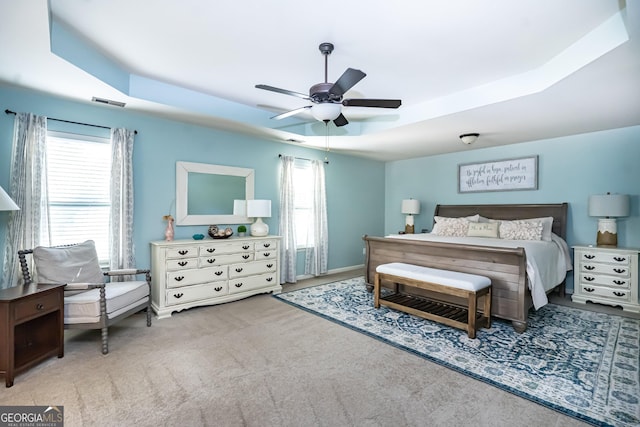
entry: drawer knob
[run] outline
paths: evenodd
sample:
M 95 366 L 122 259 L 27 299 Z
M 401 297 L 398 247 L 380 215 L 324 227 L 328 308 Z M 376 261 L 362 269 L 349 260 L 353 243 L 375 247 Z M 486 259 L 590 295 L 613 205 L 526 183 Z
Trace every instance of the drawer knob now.
M 585 268 L 587 270 L 593 270 L 596 268 L 593 266 L 589 265 L 585 265 L 584 269 Z
M 187 265 L 189 263 L 186 261 L 182 261 L 177 263 L 179 264 L 179 265 L 183 267 Z
M 262 245 L 266 248 L 268 248 L 272 245 L 269 243 L 265 243 Z
M 177 252 L 181 255 L 185 255 L 190 251 L 186 250 L 180 250 Z
M 624 269 L 614 268 L 613 271 L 619 274 L 625 273 L 627 271 Z
M 270 282 L 274 279 L 271 277 L 270 277 L 266 278 L 267 283 L 268 282 Z
M 618 262 L 622 262 L 626 261 L 626 258 L 624 257 L 613 257 L 614 260 Z
M 269 257 L 270 256 L 270 252 L 265 252 L 262 254 L 266 257 Z
M 181 293 L 177 293 L 173 295 L 175 296 L 174 297 L 178 299 L 182 297 L 185 294 Z
M 614 291 L 613 293 L 615 296 L 622 297 L 626 295 L 624 292 L 620 292 Z
M 184 276 L 178 276 L 174 278 L 175 280 L 179 282 L 183 280 L 184 278 Z
M 222 287 L 216 287 L 214 289 L 216 292 L 220 292 L 222 289 Z
M 44 305 L 42 303 L 38 303 L 36 306 L 37 311 L 38 310 L 42 310 L 44 309 Z
M 215 250 L 215 248 L 207 248 L 206 251 L 210 253 L 213 253 Z
M 589 292 L 593 292 L 594 290 L 594 288 L 584 288 L 583 287 L 584 291 Z
M 207 258 L 207 262 L 211 264 L 214 263 L 215 263 L 216 259 L 212 258 L 208 259 Z
M 585 276 L 582 278 L 586 281 L 593 281 L 596 279 L 593 277 L 589 276 Z
M 595 255 L 587 254 L 585 254 L 584 257 L 588 259 L 594 259 L 595 257 Z
M 223 271 L 216 271 L 214 274 L 218 276 L 222 275 L 223 273 Z
M 251 256 L 249 255 L 243 255 L 242 258 L 246 260 L 247 259 Z
M 239 273 L 243 271 L 243 268 L 235 268 L 235 271 Z
M 251 247 L 248 245 L 244 245 L 241 247 L 245 250 L 249 249 Z
M 243 284 L 243 283 L 237 283 L 236 282 L 235 287 L 239 288 L 244 285 Z
M 625 285 L 626 283 L 626 281 L 622 280 L 613 280 L 613 283 L 617 285 Z
M 273 266 L 274 265 L 270 263 L 270 264 L 265 265 L 267 266 L 267 268 L 271 269 Z

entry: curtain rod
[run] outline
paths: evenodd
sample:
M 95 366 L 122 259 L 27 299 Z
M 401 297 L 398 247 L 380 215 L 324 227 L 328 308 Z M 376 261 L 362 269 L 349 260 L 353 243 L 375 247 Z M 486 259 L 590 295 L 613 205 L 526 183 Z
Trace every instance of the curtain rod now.
M 312 161 L 312 159 L 305 158 L 299 157 L 293 157 L 296 159 L 310 161 Z M 325 165 L 326 164 L 329 164 L 329 162 L 328 160 L 324 160 Z M 279 156 L 277 157 L 282 158 L 283 156 L 283 154 L 279 154 Z
M 47 120 L 52 120 L 66 123 L 75 124 L 93 127 L 107 129 L 112 129 L 109 127 L 105 126 L 86 123 L 72 121 L 54 118 L 47 117 Z M 8 109 L 5 109 L 5 113 L 8 114 L 15 114 L 17 113 Z M 138 134 L 137 130 L 134 130 L 134 134 Z

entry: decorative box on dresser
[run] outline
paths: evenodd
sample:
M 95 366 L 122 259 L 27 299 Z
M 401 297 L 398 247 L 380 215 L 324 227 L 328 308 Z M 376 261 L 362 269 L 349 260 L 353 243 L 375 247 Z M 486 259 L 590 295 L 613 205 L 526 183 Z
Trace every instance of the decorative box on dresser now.
M 590 246 L 574 246 L 575 269 L 574 276 L 574 293 L 571 301 L 582 303 L 590 302 L 617 306 L 621 306 L 625 311 L 640 312 L 640 304 L 638 300 L 638 257 L 639 249 L 627 248 L 614 248 Z
M 152 307 L 159 319 L 169 317 L 174 312 L 198 306 L 211 305 L 237 300 L 256 294 L 272 292 L 276 294 L 281 292 L 282 288 L 279 282 L 279 236 L 267 236 L 265 237 L 233 237 L 226 239 L 158 241 L 151 242 Z

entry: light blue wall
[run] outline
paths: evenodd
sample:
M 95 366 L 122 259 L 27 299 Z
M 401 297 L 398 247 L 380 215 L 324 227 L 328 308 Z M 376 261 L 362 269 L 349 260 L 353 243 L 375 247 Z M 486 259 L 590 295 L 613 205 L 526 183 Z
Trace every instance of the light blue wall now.
M 138 264 L 141 268 L 150 266 L 149 241 L 164 239 L 165 223 L 161 216 L 170 213 L 175 216 L 175 161 L 185 161 L 253 168 L 255 172 L 255 198 L 272 199 L 272 217 L 265 220 L 272 234 L 278 234 L 278 221 L 279 153 L 312 159 L 324 159 L 325 152 L 267 140 L 149 116 L 116 107 L 81 104 L 24 90 L 0 86 L 0 108 L 21 112 L 30 112 L 55 118 L 114 127 L 123 127 L 138 130 L 134 147 L 134 186 L 135 196 L 134 239 Z M 363 264 L 363 234 L 382 234 L 384 227 L 384 199 L 380 189 L 384 188 L 384 163 L 341 155 L 331 152 L 327 155 L 331 164 L 325 166 L 330 240 L 329 255 L 329 269 L 333 270 Z M 0 113 L 0 186 L 8 187 L 14 116 Z M 177 226 L 175 239 L 189 238 L 196 233 L 206 234 L 207 226 Z M 5 227 L 9 213 L 0 212 L 0 254 L 4 255 Z M 297 274 L 303 274 L 300 255 Z
M 393 233 L 404 228 L 404 216 L 400 213 L 401 200 L 407 198 L 420 199 L 422 212 L 415 218 L 416 230 L 431 229 L 434 209 L 437 203 L 444 204 L 548 203 L 569 202 L 569 211 L 567 241 L 569 245 L 578 244 L 594 244 L 597 230 L 597 219 L 587 216 L 587 201 L 589 195 L 610 192 L 631 195 L 631 216 L 618 220 L 618 246 L 640 247 L 640 126 L 632 127 L 510 145 L 386 163 L 385 195 L 386 201 L 385 232 Z M 459 194 L 457 190 L 457 173 L 459 164 L 497 160 L 532 155 L 539 155 L 538 190 L 472 193 Z M 481 144 L 482 137 L 475 144 Z

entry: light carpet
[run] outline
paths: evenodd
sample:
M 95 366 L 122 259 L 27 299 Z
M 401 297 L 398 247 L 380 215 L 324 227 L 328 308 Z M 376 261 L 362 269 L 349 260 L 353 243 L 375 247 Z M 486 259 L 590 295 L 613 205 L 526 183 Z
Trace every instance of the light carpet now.
M 528 329 L 522 334 L 515 333 L 510 323 L 494 319 L 491 329 L 479 329 L 476 339 L 469 339 L 464 331 L 383 307 L 374 309 L 372 294 L 366 290 L 364 278 L 360 277 L 279 294 L 274 297 L 405 350 L 522 397 L 594 425 L 627 427 L 640 425 L 640 320 L 598 313 L 550 304 L 530 314 Z

